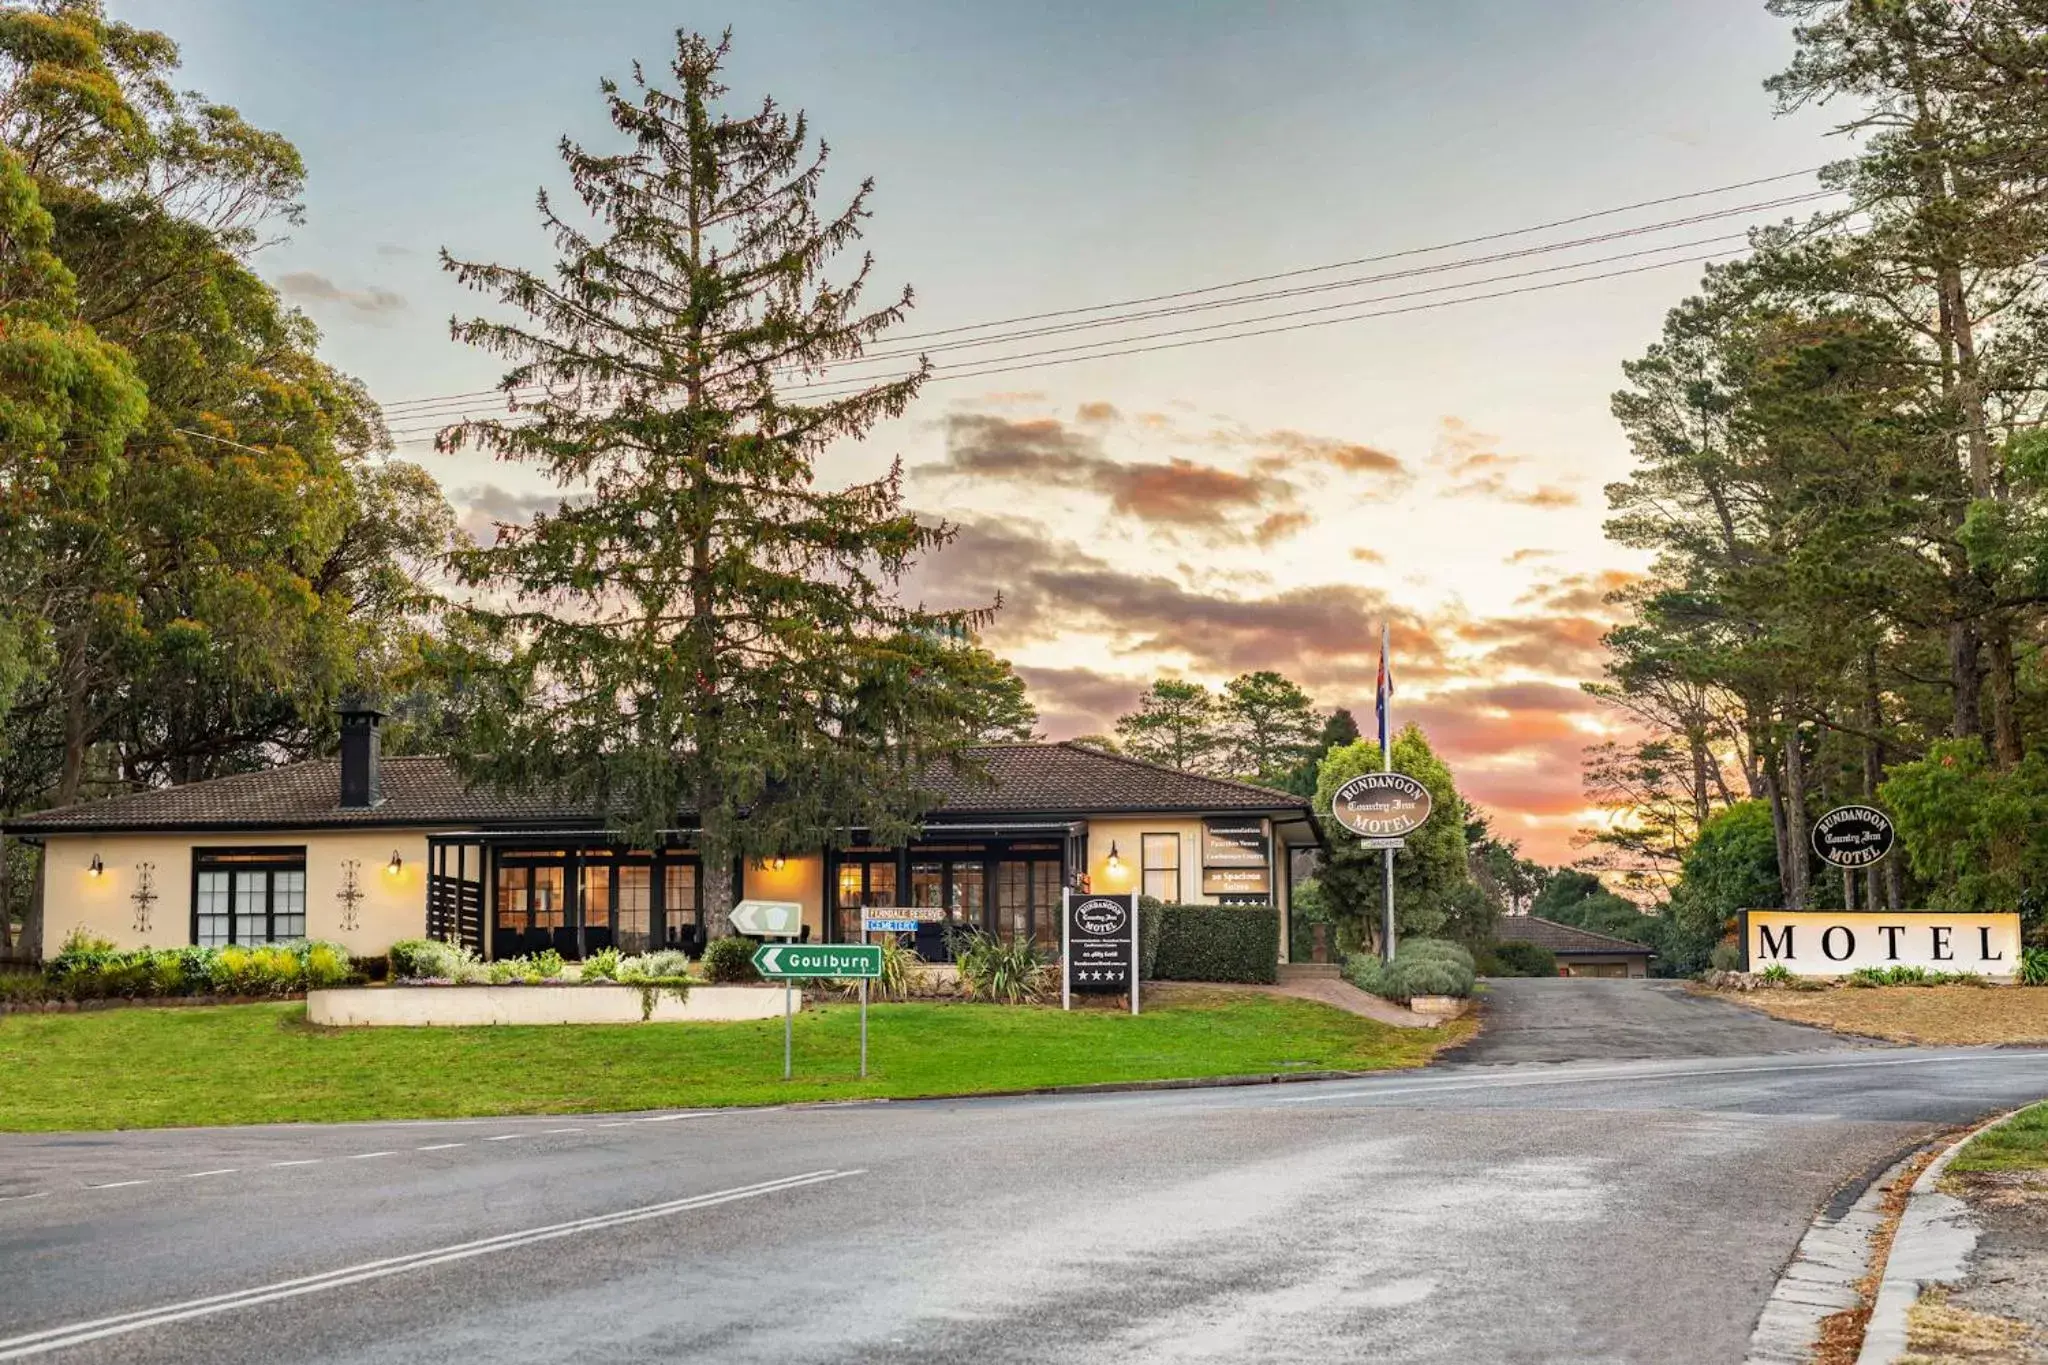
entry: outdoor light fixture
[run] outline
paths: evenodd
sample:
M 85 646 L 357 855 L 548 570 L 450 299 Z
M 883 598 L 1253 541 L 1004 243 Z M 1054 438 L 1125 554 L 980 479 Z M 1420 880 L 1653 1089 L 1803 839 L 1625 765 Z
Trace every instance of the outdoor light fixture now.
M 1116 842 L 1112 841 L 1111 848 L 1106 861 L 1106 870 L 1112 873 L 1121 873 L 1122 866 Z
M 95 853 L 91 858 L 88 870 L 91 876 L 98 877 L 104 874 L 104 864 L 99 854 Z
M 386 868 L 387 873 L 394 876 L 400 873 L 403 863 L 402 857 L 398 851 L 394 850 Z
M 783 870 L 786 864 L 786 860 L 783 855 L 778 855 L 771 859 L 769 866 L 772 870 L 777 871 Z

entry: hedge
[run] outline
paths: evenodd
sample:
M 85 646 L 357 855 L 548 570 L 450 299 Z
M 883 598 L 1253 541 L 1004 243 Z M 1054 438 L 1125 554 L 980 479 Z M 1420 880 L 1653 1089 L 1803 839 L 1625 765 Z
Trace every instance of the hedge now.
M 1141 975 L 1160 980 L 1268 983 L 1277 981 L 1280 912 L 1274 908 L 1155 903 L 1157 928 L 1148 935 L 1148 907 L 1140 903 Z M 1153 947 L 1146 947 L 1144 937 L 1150 937 Z

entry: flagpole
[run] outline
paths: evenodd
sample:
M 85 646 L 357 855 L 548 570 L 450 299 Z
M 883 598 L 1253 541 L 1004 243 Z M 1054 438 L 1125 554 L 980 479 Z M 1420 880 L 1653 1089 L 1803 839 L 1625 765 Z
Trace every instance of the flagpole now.
M 1380 678 L 1379 716 L 1383 771 L 1392 773 L 1391 748 L 1391 704 L 1392 684 L 1389 655 L 1389 624 L 1383 620 Z M 1395 956 L 1394 849 L 1388 848 L 1383 851 L 1384 898 L 1383 913 L 1383 960 L 1391 962 Z

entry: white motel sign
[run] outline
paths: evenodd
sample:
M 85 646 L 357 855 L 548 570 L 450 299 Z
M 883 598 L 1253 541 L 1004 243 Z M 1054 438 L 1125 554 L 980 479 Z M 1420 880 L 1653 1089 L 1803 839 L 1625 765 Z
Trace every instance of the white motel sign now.
M 1754 972 L 1778 965 L 1799 976 L 1840 976 L 1865 968 L 1919 967 L 1931 971 L 1964 972 L 1995 978 L 2010 977 L 2017 969 L 2021 949 L 2019 914 L 1927 911 L 1882 912 L 1747 910 L 1741 914 L 1741 934 L 1747 969 Z

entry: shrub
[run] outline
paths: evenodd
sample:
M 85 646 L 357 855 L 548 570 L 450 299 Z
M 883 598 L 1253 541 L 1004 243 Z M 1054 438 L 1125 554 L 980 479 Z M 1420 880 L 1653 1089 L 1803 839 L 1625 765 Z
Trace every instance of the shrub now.
M 1045 991 L 1050 969 L 1029 938 L 1002 938 L 976 930 L 954 940 L 953 953 L 965 994 L 971 999 L 993 1000 L 1015 1004 L 1035 999 Z
M 1794 978 L 1790 970 L 1782 963 L 1772 963 L 1755 974 L 1758 981 L 1775 985 L 1789 984 Z
M 1709 955 L 1709 966 L 1716 970 L 1727 971 L 1740 971 L 1743 964 L 1743 952 L 1740 945 L 1733 943 L 1719 943 L 1714 946 Z
M 390 974 L 396 980 L 441 980 L 469 984 L 488 979 L 487 969 L 466 946 L 430 939 L 413 939 L 394 943 L 389 950 Z
M 617 980 L 623 955 L 615 948 L 605 948 L 585 959 L 581 965 L 580 979 L 587 981 Z
M 738 936 L 729 936 L 712 940 L 703 951 L 701 964 L 706 981 L 717 984 L 730 984 L 752 982 L 760 979 L 752 960 L 756 945 L 752 940 Z
M 1279 917 L 1275 908 L 1169 904 L 1160 908 L 1152 975 L 1161 980 L 1271 983 L 1277 980 Z M 1140 908 L 1141 970 L 1145 955 L 1142 940 L 1145 924 Z
M 1557 975 L 1557 963 L 1553 952 L 1539 944 L 1523 941 L 1505 941 L 1494 944 L 1491 951 L 1492 965 L 1499 975 L 1517 977 L 1550 977 Z
M 1361 989 L 1391 1000 L 1405 1001 L 1419 995 L 1469 996 L 1475 983 L 1471 957 L 1461 946 L 1442 940 L 1416 939 L 1398 943 L 1394 960 L 1389 964 L 1371 955 L 1359 954 L 1347 958 L 1344 970 L 1346 978 Z
M 1139 899 L 1139 928 L 1140 938 L 1139 951 L 1141 980 L 1151 980 L 1155 978 L 1161 934 L 1165 918 L 1166 904 L 1156 897 L 1141 895 Z
M 887 1000 L 906 1000 L 912 993 L 923 966 L 923 959 L 913 948 L 903 945 L 896 935 L 886 935 L 881 941 L 882 954 L 881 975 L 874 982 L 872 988 L 879 998 Z
M 2019 984 L 2029 986 L 2048 985 L 2048 947 L 2031 947 L 2023 950 L 2016 975 Z
M 553 980 L 562 977 L 566 969 L 566 961 L 556 949 L 548 948 L 531 956 L 530 965 L 534 978 L 540 980 Z
M 306 989 L 332 988 L 359 982 L 361 978 L 345 948 L 337 944 L 321 941 L 309 941 L 298 946 L 303 984 Z
M 646 954 L 619 959 L 615 979 L 622 983 L 630 984 L 646 981 L 667 981 L 687 979 L 689 970 L 689 958 L 680 950 L 668 949 Z

